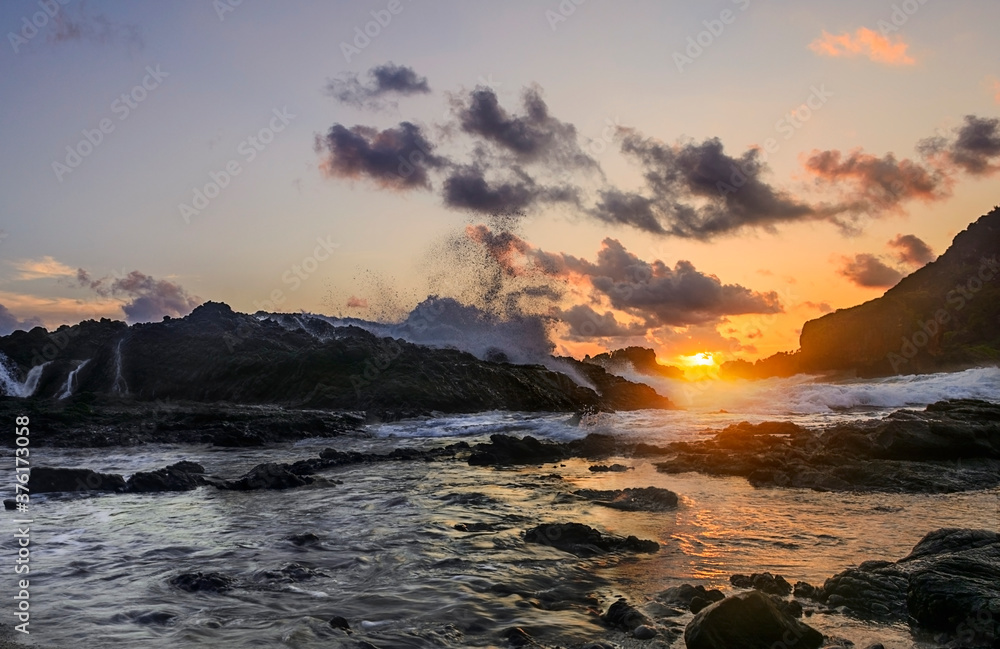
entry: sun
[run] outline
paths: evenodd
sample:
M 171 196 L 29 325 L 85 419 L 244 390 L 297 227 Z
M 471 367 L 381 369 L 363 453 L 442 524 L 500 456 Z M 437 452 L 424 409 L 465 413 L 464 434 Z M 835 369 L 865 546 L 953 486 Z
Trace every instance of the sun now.
M 714 366 L 716 363 L 714 356 L 708 352 L 704 352 L 688 356 L 681 356 L 680 358 L 685 365 L 692 367 L 705 367 Z

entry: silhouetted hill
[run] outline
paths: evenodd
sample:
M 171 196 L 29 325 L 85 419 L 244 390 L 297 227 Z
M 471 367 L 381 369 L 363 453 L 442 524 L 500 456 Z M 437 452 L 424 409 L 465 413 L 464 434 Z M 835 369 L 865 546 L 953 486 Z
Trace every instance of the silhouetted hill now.
M 105 319 L 62 327 L 51 333 L 40 327 L 0 338 L 0 350 L 11 362 L 10 374 L 16 382 L 34 384 L 23 390 L 43 399 L 78 394 L 114 395 L 138 401 L 177 400 L 207 403 L 276 404 L 298 407 L 374 410 L 381 412 L 470 412 L 490 409 L 572 411 L 584 408 L 625 409 L 670 407 L 670 402 L 645 385 L 633 384 L 591 365 L 565 360 L 567 371 L 582 374 L 599 392 L 578 385 L 565 374 L 540 366 L 487 362 L 461 351 L 423 347 L 399 339 L 379 338 L 359 327 L 332 325 L 320 319 L 287 315 L 253 316 L 234 312 L 225 304 L 208 302 L 184 318 L 131 326 Z
M 657 362 L 654 350 L 635 346 L 624 348 L 593 356 L 586 355 L 582 362 L 600 366 L 610 372 L 617 373 L 627 370 L 630 366 L 636 372 L 645 375 L 680 379 L 685 376 L 682 369 L 672 366 L 661 365 Z

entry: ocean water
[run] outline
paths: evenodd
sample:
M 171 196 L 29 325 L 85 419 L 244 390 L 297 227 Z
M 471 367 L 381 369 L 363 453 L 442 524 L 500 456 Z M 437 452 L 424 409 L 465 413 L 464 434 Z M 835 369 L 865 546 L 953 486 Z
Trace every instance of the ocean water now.
M 408 462 L 350 466 L 322 472 L 316 484 L 289 491 L 228 492 L 206 487 L 187 493 L 35 496 L 31 503 L 31 641 L 64 648 L 82 643 L 105 647 L 360 647 L 506 647 L 501 631 L 521 626 L 545 646 L 567 646 L 600 639 L 626 646 L 633 641 L 598 624 L 596 615 L 621 595 L 641 606 L 661 590 L 686 582 L 729 590 L 729 574 L 769 571 L 814 584 L 865 559 L 901 559 L 925 533 L 941 527 L 996 527 L 1000 490 L 941 495 L 822 493 L 791 489 L 754 489 L 744 479 L 660 474 L 647 460 L 612 458 L 634 468 L 624 473 L 592 473 L 586 460 L 506 470 L 469 466 L 461 462 Z M 951 374 L 830 384 L 807 377 L 739 384 L 657 385 L 687 410 L 600 414 L 572 427 L 566 415 L 494 412 L 370 425 L 363 435 L 306 441 L 262 449 L 222 449 L 206 446 L 153 446 L 125 449 L 37 449 L 31 456 L 37 465 L 85 467 L 128 475 L 185 459 L 202 463 L 210 474 L 234 478 L 260 462 L 312 458 L 324 447 L 382 453 L 399 446 L 432 447 L 460 440 L 476 443 L 497 432 L 566 441 L 596 431 L 657 443 L 694 438 L 737 421 L 787 420 L 813 426 L 880 416 L 898 407 L 919 407 L 942 398 L 982 398 L 1000 402 L 1000 370 L 989 368 Z M 659 554 L 583 558 L 522 541 L 523 531 L 540 523 L 572 521 L 660 542 Z M 661 486 L 679 493 L 679 508 L 667 513 L 621 512 L 579 500 L 573 490 Z M 878 641 L 890 648 L 934 646 L 928 638 L 914 637 L 907 627 L 874 625 L 834 615 L 815 614 L 806 621 L 825 633 L 865 645 Z M 167 583 L 177 573 L 220 572 L 236 580 L 232 590 L 222 593 L 187 593 Z M 497 532 L 463 534 L 456 523 L 494 523 Z M 288 537 L 310 532 L 319 542 L 299 547 Z M 0 548 L 14 559 L 13 522 Z M 16 624 L 9 601 L 0 607 L 0 622 Z M 351 634 L 327 624 L 334 615 L 350 621 Z M 306 579 L 291 579 L 288 564 L 299 564 Z M 683 646 L 683 641 L 660 637 L 661 646 Z M 10 570 L 7 593 L 17 578 Z

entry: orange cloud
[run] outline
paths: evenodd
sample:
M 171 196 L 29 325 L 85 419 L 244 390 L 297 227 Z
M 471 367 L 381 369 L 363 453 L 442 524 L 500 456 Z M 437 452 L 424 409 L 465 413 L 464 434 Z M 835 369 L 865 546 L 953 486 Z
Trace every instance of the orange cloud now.
M 74 324 L 86 319 L 98 319 L 105 317 L 122 321 L 122 304 L 120 300 L 105 298 L 87 301 L 63 297 L 45 297 L 27 294 L 0 291 L 0 303 L 23 318 L 29 316 L 40 319 L 47 327 L 52 328 L 62 324 Z
M 840 35 L 833 35 L 824 30 L 821 37 L 812 42 L 809 46 L 811 50 L 820 55 L 834 57 L 850 57 L 858 55 L 867 56 L 871 61 L 893 65 L 912 65 L 917 62 L 907 54 L 908 45 L 900 40 L 893 42 L 887 37 L 867 28 L 861 27 L 853 34 L 846 32 Z
M 1000 104 L 1000 79 L 992 78 L 992 91 L 994 94 L 994 99 L 997 104 Z
M 73 276 L 76 274 L 76 270 L 62 263 L 50 256 L 45 256 L 38 259 L 28 259 L 10 262 L 9 263 L 19 272 L 14 279 L 24 280 L 65 277 Z

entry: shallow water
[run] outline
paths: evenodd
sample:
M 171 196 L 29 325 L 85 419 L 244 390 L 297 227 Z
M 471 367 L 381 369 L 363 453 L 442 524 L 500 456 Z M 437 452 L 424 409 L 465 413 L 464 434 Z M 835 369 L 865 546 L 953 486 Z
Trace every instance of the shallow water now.
M 942 527 L 997 527 L 1000 490 L 948 495 L 847 494 L 752 488 L 744 479 L 660 474 L 648 461 L 616 458 L 635 469 L 624 473 L 591 473 L 585 460 L 512 470 L 471 467 L 461 462 L 404 462 L 344 467 L 324 472 L 319 483 L 289 491 L 229 492 L 206 487 L 187 493 L 35 497 L 32 501 L 31 641 L 68 647 L 81 642 L 111 647 L 353 647 L 361 639 L 378 647 L 507 646 L 499 631 L 519 625 L 549 647 L 605 638 L 624 644 L 631 641 L 596 624 L 596 615 L 620 595 L 640 604 L 667 587 L 686 582 L 729 589 L 728 575 L 767 570 L 814 584 L 865 559 L 901 559 L 926 532 Z M 871 408 L 805 413 L 716 412 L 705 409 L 680 412 L 643 412 L 598 415 L 581 428 L 566 425 L 566 416 L 498 412 L 372 426 L 367 436 L 314 440 L 267 449 L 221 449 L 204 446 L 158 446 L 119 450 L 36 449 L 34 461 L 49 466 L 79 466 L 126 474 L 158 468 L 182 459 L 201 462 L 212 475 L 236 477 L 258 463 L 312 458 L 324 447 L 380 453 L 401 445 L 431 447 L 462 439 L 474 444 L 497 432 L 565 440 L 595 431 L 658 442 L 699 437 L 705 430 L 741 420 L 786 419 L 815 426 L 880 414 Z M 523 543 L 520 533 L 540 522 L 578 521 L 607 531 L 658 540 L 658 554 L 580 559 L 551 548 Z M 680 507 L 669 513 L 622 512 L 581 501 L 571 493 L 579 488 L 609 488 L 662 486 L 680 494 Z M 849 638 L 859 646 L 880 640 L 889 648 L 924 646 L 904 627 L 873 626 L 841 617 L 816 614 L 807 621 L 828 634 Z M 168 584 L 170 576 L 192 571 L 220 572 L 237 580 L 227 593 L 187 593 Z M 462 533 L 453 528 L 459 522 L 489 522 L 507 528 L 495 533 Z M 292 581 L 278 572 L 292 562 L 314 571 L 310 579 Z M 305 532 L 319 536 L 318 544 L 297 546 L 287 538 Z M 351 636 L 326 624 L 336 614 L 350 620 Z M 9 534 L 1 546 L 13 560 L 14 544 Z M 4 606 L 0 619 L 13 624 L 13 607 Z

